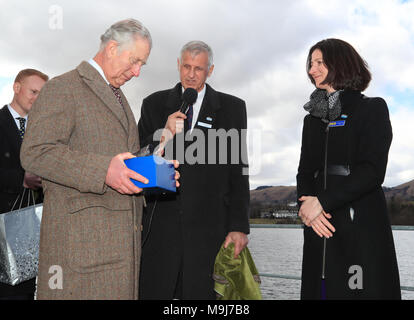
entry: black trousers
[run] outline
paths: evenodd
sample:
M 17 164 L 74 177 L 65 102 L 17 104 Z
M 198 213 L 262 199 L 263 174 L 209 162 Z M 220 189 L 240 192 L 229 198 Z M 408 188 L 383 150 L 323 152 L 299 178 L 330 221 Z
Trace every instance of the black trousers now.
M 0 300 L 33 300 L 34 298 L 35 286 L 35 278 L 21 283 L 15 286 L 7 285 L 9 284 L 0 283 Z

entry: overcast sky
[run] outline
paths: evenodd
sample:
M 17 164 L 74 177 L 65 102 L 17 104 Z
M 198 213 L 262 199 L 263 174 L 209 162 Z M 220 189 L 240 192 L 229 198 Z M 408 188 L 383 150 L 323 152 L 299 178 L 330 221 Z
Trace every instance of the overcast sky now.
M 302 107 L 313 90 L 305 71 L 306 56 L 310 47 L 321 39 L 336 37 L 351 43 L 369 64 L 373 79 L 365 94 L 369 96 L 381 96 L 387 101 L 390 111 L 394 137 L 390 153 L 385 186 L 392 187 L 414 179 L 414 141 L 413 136 L 414 104 L 414 1 L 380 0 L 371 1 L 355 0 L 295 0 L 291 1 L 271 0 L 211 0 L 207 1 L 187 0 L 114 1 L 100 0 L 46 1 L 0 0 L 1 29 L 0 42 L 0 102 L 3 106 L 12 99 L 12 83 L 19 70 L 26 68 L 36 68 L 53 77 L 73 69 L 82 61 L 93 57 L 98 50 L 100 35 L 114 22 L 131 17 L 139 20 L 152 32 L 153 48 L 148 62 L 138 79 L 133 79 L 123 87 L 138 122 L 142 99 L 153 92 L 173 87 L 178 81 L 176 60 L 182 45 L 191 40 L 203 40 L 213 48 L 215 69 L 208 83 L 216 89 L 242 98 L 247 102 L 248 125 L 252 132 L 260 133 L 261 152 L 250 149 L 251 166 L 255 174 L 250 177 L 251 189 L 264 185 L 294 185 L 300 152 L 300 143 L 303 118 L 306 114 Z

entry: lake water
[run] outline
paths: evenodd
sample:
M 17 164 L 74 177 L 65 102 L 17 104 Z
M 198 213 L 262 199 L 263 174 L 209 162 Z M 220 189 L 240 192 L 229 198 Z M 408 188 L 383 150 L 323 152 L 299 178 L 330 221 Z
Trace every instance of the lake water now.
M 251 233 L 249 236 L 249 249 L 252 255 L 259 273 L 273 274 L 293 276 L 301 276 L 303 238 L 303 229 L 256 228 L 251 228 Z M 401 286 L 414 287 L 414 230 L 410 231 L 394 230 L 393 232 L 396 249 L 400 275 Z M 261 287 L 263 299 L 268 300 L 296 300 L 300 299 L 300 281 L 296 280 L 261 277 L 262 282 Z M 414 291 L 402 291 L 402 299 L 407 300 L 414 300 Z

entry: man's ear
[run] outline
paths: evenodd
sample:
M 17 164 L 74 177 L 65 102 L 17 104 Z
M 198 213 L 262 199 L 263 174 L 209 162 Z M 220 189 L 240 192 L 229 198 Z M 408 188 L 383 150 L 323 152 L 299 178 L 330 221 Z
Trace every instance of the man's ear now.
M 208 73 L 208 75 L 206 76 L 210 77 L 213 72 L 214 68 L 214 65 L 213 65 L 209 68 Z
M 116 41 L 112 40 L 110 40 L 105 47 L 104 51 L 107 58 L 111 59 L 112 58 L 116 56 L 117 56 L 118 52 L 118 44 Z
M 180 58 L 177 58 L 177 68 L 179 72 L 180 70 Z
M 21 84 L 19 82 L 15 82 L 13 85 L 13 90 L 15 94 L 18 94 L 19 93 L 21 88 Z

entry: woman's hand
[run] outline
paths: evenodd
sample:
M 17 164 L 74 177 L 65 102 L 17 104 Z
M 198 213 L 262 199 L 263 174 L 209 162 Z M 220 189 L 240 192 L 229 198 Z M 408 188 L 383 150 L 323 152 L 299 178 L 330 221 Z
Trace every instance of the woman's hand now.
M 313 220 L 310 225 L 315 232 L 318 236 L 328 238 L 332 237 L 334 232 L 336 231 L 332 224 L 326 219 L 331 219 L 331 215 L 326 213 L 323 210 L 323 213 Z
M 303 202 L 301 207 L 299 211 L 299 215 L 302 221 L 306 226 L 311 227 L 319 236 L 328 238 L 333 236 L 332 232 L 335 232 L 335 229 L 332 225 L 327 219 L 331 219 L 331 215 L 326 213 L 323 209 L 317 197 L 311 196 L 303 196 L 298 200 Z
M 310 223 L 323 212 L 323 209 L 317 197 L 311 196 L 303 196 L 298 200 L 302 202 L 303 202 L 299 211 L 299 216 L 301 217 L 302 221 L 306 226 L 310 226 Z

